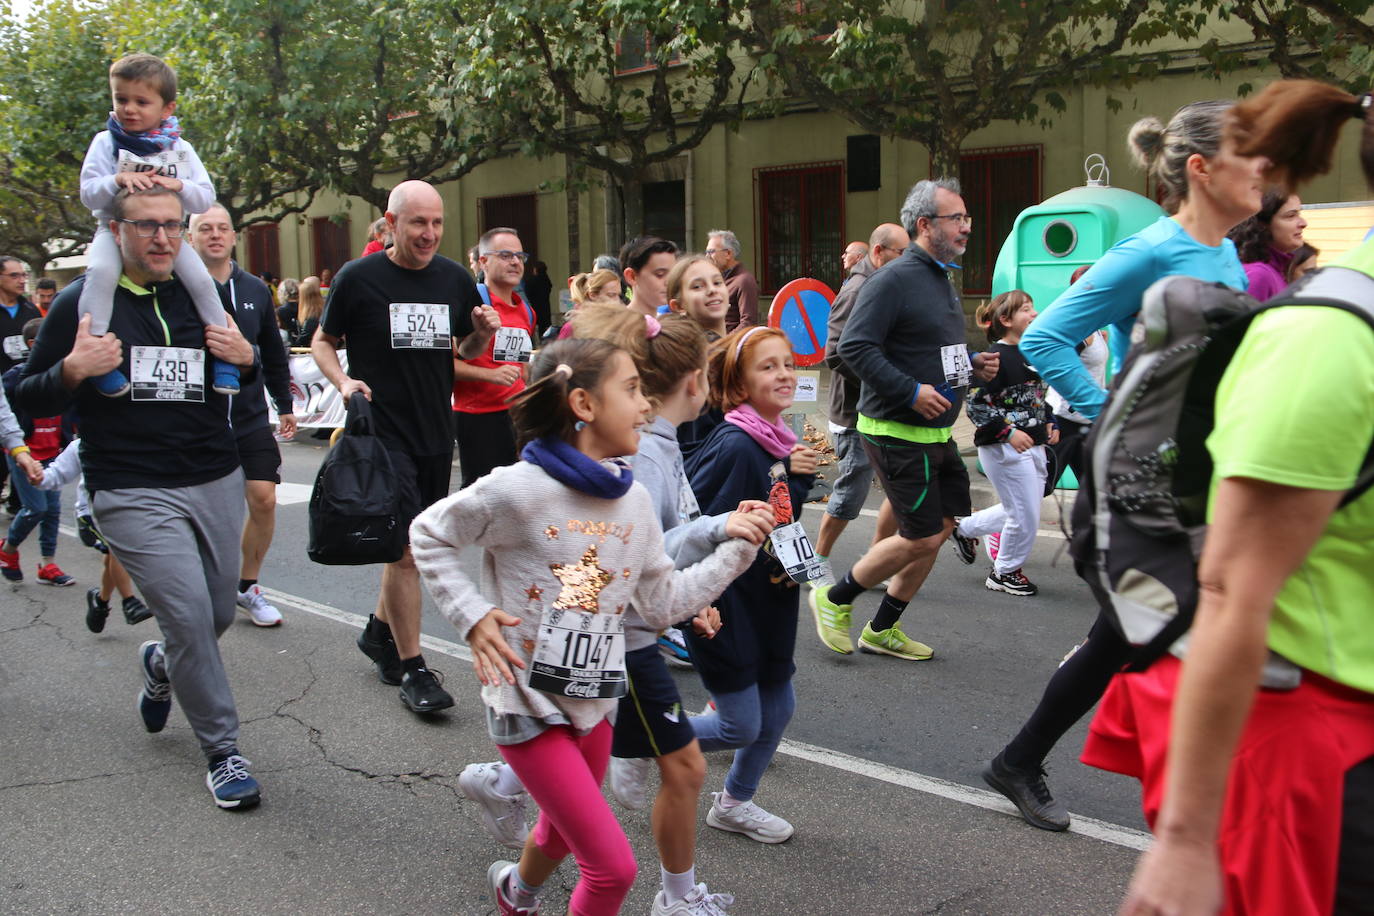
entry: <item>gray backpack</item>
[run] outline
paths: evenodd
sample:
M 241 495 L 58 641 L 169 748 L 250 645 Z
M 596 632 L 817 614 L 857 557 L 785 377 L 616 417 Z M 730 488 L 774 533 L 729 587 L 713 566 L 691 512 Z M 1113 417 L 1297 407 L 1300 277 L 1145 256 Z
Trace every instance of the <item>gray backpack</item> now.
M 1181 276 L 1163 278 L 1147 290 L 1133 331 L 1130 350 L 1085 444 L 1088 460 L 1073 511 L 1070 547 L 1078 574 L 1088 583 L 1105 614 L 1136 650 L 1129 670 L 1141 670 L 1163 655 L 1190 627 L 1198 599 L 1197 567 L 1206 533 L 1206 512 L 1213 467 L 1205 442 L 1214 425 L 1214 399 L 1220 380 L 1255 315 L 1272 308 L 1302 305 L 1339 308 L 1360 316 L 1374 329 L 1374 278 L 1349 268 L 1328 268 L 1311 272 L 1266 304 L 1224 285 Z M 1343 507 L 1374 485 L 1374 445 L 1370 446 L 1356 484 L 1340 502 Z

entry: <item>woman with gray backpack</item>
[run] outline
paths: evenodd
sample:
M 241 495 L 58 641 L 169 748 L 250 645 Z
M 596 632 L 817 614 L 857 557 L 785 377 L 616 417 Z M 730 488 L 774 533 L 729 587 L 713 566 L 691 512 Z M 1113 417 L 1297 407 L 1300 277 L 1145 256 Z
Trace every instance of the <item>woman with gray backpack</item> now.
M 1165 194 L 1164 205 L 1169 215 L 1112 247 L 1072 286 L 1052 303 L 1025 332 L 1019 345 L 1026 358 L 1076 412 L 1094 420 L 1108 397 L 1081 362 L 1075 346 L 1103 327 L 1111 329 L 1112 364 L 1119 365 L 1126 352 L 1145 289 L 1163 277 L 1182 274 L 1244 290 L 1247 280 L 1227 232 L 1259 209 L 1262 192 L 1261 161 L 1240 156 L 1221 139 L 1224 121 L 1232 101 L 1205 101 L 1183 106 L 1165 125 L 1152 116 L 1135 123 L 1127 142 L 1138 164 L 1147 169 Z M 983 770 L 984 781 L 1008 797 L 1031 825 L 1050 831 L 1069 827 L 1069 811 L 1048 791 L 1043 762 L 1054 746 L 1101 698 L 1113 676 L 1131 660 L 1132 648 L 1104 613 L 1100 613 L 1085 642 L 1056 670 L 1034 712 L 1014 738 Z
M 1167 654 L 1144 671 L 1117 676 L 1102 703 L 1084 753 L 1085 762 L 1139 777 L 1156 842 L 1142 859 L 1121 912 L 1128 914 L 1349 914 L 1374 912 L 1374 555 L 1374 498 L 1368 494 L 1374 403 L 1374 242 L 1367 241 L 1326 269 L 1309 274 L 1277 297 L 1283 304 L 1254 316 L 1215 389 L 1214 422 L 1206 442 L 1213 468 L 1207 532 L 1196 577 L 1200 596 L 1183 660 Z M 1359 156 L 1367 180 L 1374 188 L 1374 99 L 1313 81 L 1280 81 L 1232 110 L 1223 142 L 1268 164 L 1266 177 L 1287 190 L 1329 170 L 1341 128 L 1352 118 L 1363 122 Z M 1278 668 L 1291 672 L 1285 683 L 1268 675 Z

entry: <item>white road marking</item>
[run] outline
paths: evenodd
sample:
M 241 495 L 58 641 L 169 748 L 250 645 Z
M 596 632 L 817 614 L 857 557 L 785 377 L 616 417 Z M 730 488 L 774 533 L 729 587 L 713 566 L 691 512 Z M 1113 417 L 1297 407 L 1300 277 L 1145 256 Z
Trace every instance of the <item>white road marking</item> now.
M 277 485 L 277 505 L 288 505 L 308 502 L 313 489 L 312 485 L 284 482 Z
M 779 753 L 792 757 L 968 805 L 1019 817 L 1016 808 L 999 793 L 928 776 L 813 745 L 784 739 L 778 749 Z M 1149 834 L 1130 828 L 1074 814 L 1069 831 L 1100 841 L 1139 851 L 1147 849 L 1152 839 Z M 273 589 L 263 588 L 263 592 L 270 600 L 360 629 L 366 625 L 368 617 Z M 421 645 L 427 650 L 469 662 L 472 658 L 470 651 L 458 643 L 422 634 Z

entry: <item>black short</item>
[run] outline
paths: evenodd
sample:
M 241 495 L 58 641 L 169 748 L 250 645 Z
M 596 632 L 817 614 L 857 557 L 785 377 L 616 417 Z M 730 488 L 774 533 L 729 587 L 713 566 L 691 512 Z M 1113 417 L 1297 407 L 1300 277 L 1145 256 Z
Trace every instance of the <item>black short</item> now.
M 466 488 L 498 467 L 514 464 L 517 459 L 515 434 L 508 409 L 486 413 L 454 412 L 455 431 L 462 487 Z
M 452 454 L 425 456 L 412 456 L 388 440 L 388 449 L 398 486 L 398 520 L 408 528 L 415 517 L 431 505 L 448 495 L 451 472 Z
M 237 446 L 240 463 L 246 480 L 270 481 L 275 484 L 281 484 L 281 453 L 270 426 L 264 425 L 237 437 Z
M 675 683 L 656 644 L 625 653 L 629 687 L 629 693 L 620 699 L 612 746 L 612 755 L 624 758 L 660 757 L 685 747 L 695 739 L 695 734 Z
M 967 469 L 953 440 L 938 444 L 923 444 L 890 437 L 863 434 L 864 448 L 896 513 L 899 533 L 905 538 L 915 540 L 939 534 L 944 528 L 944 519 L 971 514 L 970 482 Z

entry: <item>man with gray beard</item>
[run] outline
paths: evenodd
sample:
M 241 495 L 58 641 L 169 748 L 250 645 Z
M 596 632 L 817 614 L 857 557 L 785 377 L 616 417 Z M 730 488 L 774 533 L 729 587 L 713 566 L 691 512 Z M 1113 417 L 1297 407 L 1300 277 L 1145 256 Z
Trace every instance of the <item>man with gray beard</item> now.
M 950 536 L 956 517 L 971 513 L 968 474 L 951 435 L 970 378 L 991 379 L 998 370 L 998 357 L 992 353 L 972 353 L 967 349 L 964 311 L 950 276 L 953 261 L 965 252 L 971 223 L 956 179 L 918 181 L 909 193 L 901 211 L 902 224 L 915 244 L 864 283 L 839 344 L 839 356 L 862 382 L 856 429 L 897 517 L 898 533 L 876 543 L 835 585 L 812 589 L 809 598 L 822 640 L 835 652 L 851 654 L 850 627 L 853 601 L 865 590 L 892 576 L 886 596 L 858 639 L 860 650 L 914 661 L 931 658 L 933 649 L 903 634 L 898 620 L 931 571 L 940 545 Z

